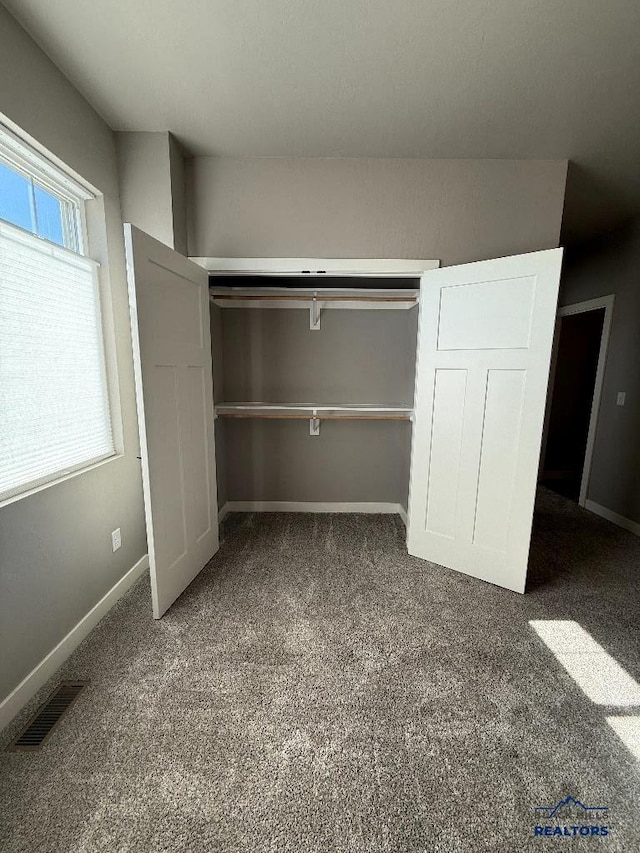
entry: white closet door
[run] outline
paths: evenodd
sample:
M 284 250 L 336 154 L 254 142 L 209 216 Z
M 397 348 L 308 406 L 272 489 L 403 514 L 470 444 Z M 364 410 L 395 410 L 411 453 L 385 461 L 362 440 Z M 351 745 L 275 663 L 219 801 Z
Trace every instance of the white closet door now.
M 563 250 L 556 249 L 429 271 L 422 277 L 408 528 L 408 551 L 414 555 L 518 592 L 524 592 L 547 386 Z
M 125 225 L 125 235 L 144 492 L 146 521 L 152 585 L 153 615 L 159 619 L 218 550 L 218 533 L 213 414 L 212 370 L 209 317 L 208 275 L 203 269 L 131 225 Z

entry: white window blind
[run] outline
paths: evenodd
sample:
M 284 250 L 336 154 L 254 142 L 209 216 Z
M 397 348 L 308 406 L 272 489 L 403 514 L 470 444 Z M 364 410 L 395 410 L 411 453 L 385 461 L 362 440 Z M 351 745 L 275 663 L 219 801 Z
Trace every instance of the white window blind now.
M 0 501 L 115 454 L 104 357 L 97 263 L 0 222 Z

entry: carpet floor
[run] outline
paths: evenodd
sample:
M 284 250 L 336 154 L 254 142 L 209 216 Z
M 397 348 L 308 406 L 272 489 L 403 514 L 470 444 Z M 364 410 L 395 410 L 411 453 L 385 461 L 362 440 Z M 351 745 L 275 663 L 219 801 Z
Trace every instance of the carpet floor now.
M 268 851 L 310 853 L 530 851 L 544 849 L 640 851 L 640 774 L 637 760 L 607 722 L 606 716 L 640 714 L 640 708 L 598 705 L 592 702 L 531 627 L 528 620 L 575 620 L 635 679 L 640 681 L 640 540 L 551 493 L 542 493 L 536 511 L 528 593 L 523 597 L 407 556 L 402 522 L 395 516 L 264 514 L 237 514 L 226 519 L 220 552 L 161 621 L 151 620 L 149 580 L 141 579 L 75 652 L 56 677 L 91 679 L 91 683 L 39 753 L 0 752 L 0 849 L 6 853 L 56 853 L 188 851 L 192 853 Z M 536 825 L 608 825 L 607 837 L 540 838 L 533 833 Z M 566 796 L 610 808 L 607 813 L 560 813 L 551 819 L 533 809 L 557 802 Z M 4 743 L 12 735 L 23 717 L 4 733 Z

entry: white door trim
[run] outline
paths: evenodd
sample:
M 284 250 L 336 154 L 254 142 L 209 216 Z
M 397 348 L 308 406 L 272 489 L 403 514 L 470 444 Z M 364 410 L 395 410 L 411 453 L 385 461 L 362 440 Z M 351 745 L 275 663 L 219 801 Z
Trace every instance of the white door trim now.
M 549 388 L 549 404 L 548 417 L 550 417 L 550 405 L 553 393 L 557 363 L 557 356 L 562 318 L 590 311 L 604 309 L 604 316 L 600 348 L 599 352 L 586 447 L 578 503 L 581 507 L 586 507 L 588 487 L 591 471 L 604 376 L 608 346 L 614 306 L 614 294 L 560 307 L 557 313 L 557 320 L 554 338 L 552 361 L 552 372 Z M 546 436 L 548 423 L 545 423 L 545 440 L 544 449 L 546 449 Z M 544 458 L 541 458 L 541 467 L 544 463 Z

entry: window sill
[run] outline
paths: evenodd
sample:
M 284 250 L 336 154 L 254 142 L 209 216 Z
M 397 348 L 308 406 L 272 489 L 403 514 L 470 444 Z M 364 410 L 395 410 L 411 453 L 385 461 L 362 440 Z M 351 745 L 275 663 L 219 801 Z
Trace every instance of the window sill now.
M 81 468 L 62 474 L 54 479 L 41 484 L 22 492 L 8 497 L 0 501 L 0 509 L 19 501 L 35 495 L 45 490 L 104 466 L 117 460 L 125 458 L 125 454 L 120 452 L 116 452 L 105 458 L 99 460 Z

